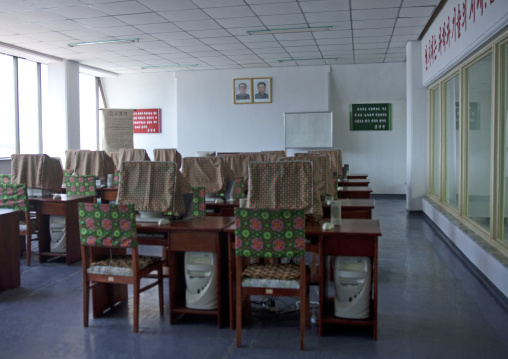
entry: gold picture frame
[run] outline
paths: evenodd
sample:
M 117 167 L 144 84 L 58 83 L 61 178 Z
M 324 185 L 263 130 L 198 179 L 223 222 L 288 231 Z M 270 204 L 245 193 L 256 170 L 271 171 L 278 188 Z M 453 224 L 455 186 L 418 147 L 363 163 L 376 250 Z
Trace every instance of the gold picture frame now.
M 234 104 L 251 104 L 253 100 L 252 79 L 248 78 L 237 78 L 233 80 L 233 90 Z
M 266 77 L 262 78 L 253 78 L 252 81 L 253 99 L 253 103 L 271 103 L 272 101 L 271 77 Z

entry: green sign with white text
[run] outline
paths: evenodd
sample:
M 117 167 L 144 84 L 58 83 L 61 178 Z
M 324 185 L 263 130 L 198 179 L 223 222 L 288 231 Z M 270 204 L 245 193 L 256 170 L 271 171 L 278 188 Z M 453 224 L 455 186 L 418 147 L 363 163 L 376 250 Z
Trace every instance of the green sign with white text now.
M 380 131 L 391 130 L 391 104 L 387 103 L 379 103 L 375 104 L 350 104 L 350 131 Z

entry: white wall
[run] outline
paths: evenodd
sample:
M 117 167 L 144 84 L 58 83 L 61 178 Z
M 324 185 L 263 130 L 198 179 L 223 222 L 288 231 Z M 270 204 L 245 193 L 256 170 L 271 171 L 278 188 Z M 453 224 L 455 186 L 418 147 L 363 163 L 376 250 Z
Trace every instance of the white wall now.
M 108 105 L 112 108 L 162 108 L 162 134 L 134 134 L 134 144 L 136 148 L 145 148 L 151 157 L 154 148 L 176 147 L 183 156 L 194 156 L 197 150 L 212 150 L 220 152 L 239 152 L 284 149 L 283 112 L 334 111 L 334 147 L 342 150 L 344 163 L 350 164 L 351 171 L 368 173 L 374 192 L 380 194 L 405 194 L 406 162 L 406 76 L 404 63 L 389 64 L 318 66 L 284 67 L 240 70 L 184 71 L 175 74 L 164 73 L 129 75 L 103 79 Z M 392 103 L 392 130 L 380 132 L 372 131 L 349 131 L 349 106 L 353 103 Z M 235 105 L 233 99 L 233 78 L 272 77 L 272 103 Z
M 162 148 L 177 148 L 177 109 L 176 82 L 175 73 L 171 72 L 160 72 L 154 73 L 123 75 L 116 77 L 106 77 L 101 79 L 107 102 L 109 108 L 123 108 L 136 109 L 157 108 L 161 108 L 161 133 L 157 134 L 134 134 L 134 148 L 145 148 L 149 156 L 153 159 L 153 149 Z
M 334 147 L 341 149 L 344 164 L 350 164 L 350 173 L 368 173 L 374 194 L 406 194 L 406 88 L 405 63 L 353 65 L 337 65 L 332 67 L 332 97 L 331 102 L 334 115 Z M 350 131 L 349 122 L 350 105 L 363 103 L 392 103 L 392 131 Z
M 186 71 L 177 74 L 178 86 L 178 150 L 185 156 L 194 156 L 197 150 L 213 150 L 219 152 L 241 152 L 284 149 L 284 129 L 283 116 L 284 112 L 329 111 L 329 66 L 307 66 L 305 67 L 268 68 L 249 70 L 208 71 L 196 72 Z M 233 78 L 259 78 L 271 77 L 272 103 L 242 104 L 233 104 Z

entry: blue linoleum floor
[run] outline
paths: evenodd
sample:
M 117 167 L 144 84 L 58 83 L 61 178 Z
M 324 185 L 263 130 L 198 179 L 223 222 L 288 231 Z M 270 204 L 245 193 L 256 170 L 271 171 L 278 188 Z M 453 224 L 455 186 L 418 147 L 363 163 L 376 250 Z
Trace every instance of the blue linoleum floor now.
M 380 219 L 383 233 L 379 243 L 379 314 L 378 341 L 372 340 L 370 331 L 346 328 L 319 338 L 315 325 L 306 331 L 306 351 L 299 351 L 298 313 L 278 314 L 255 308 L 251 325 L 243 330 L 244 347 L 236 348 L 234 331 L 227 328 L 219 329 L 213 317 L 184 317 L 174 325 L 169 325 L 168 280 L 165 280 L 165 316 L 158 316 L 156 288 L 142 294 L 140 314 L 140 334 L 132 333 L 131 302 L 120 305 L 102 318 L 94 319 L 90 316 L 89 328 L 84 328 L 82 322 L 82 276 L 80 262 L 67 267 L 62 261 L 38 265 L 36 253 L 33 265 L 26 268 L 23 257 L 21 287 L 0 293 L 0 359 L 35 358 L 201 358 L 471 358 L 508 358 L 508 302 L 483 284 L 469 267 L 440 237 L 421 213 L 406 213 L 404 199 L 377 199 L 373 218 Z M 290 310 L 292 302 L 277 301 L 278 308 Z

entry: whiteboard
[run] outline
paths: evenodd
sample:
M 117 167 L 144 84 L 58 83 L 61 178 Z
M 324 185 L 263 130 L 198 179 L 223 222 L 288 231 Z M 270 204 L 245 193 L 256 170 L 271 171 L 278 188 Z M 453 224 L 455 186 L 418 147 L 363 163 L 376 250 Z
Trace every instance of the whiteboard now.
M 299 112 L 297 113 L 284 113 L 285 141 L 285 148 L 333 148 L 333 112 Z

